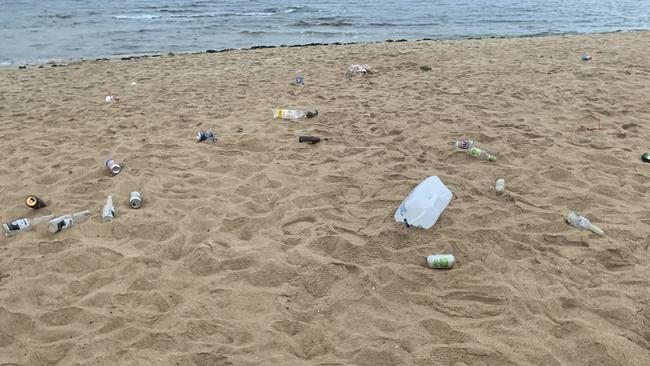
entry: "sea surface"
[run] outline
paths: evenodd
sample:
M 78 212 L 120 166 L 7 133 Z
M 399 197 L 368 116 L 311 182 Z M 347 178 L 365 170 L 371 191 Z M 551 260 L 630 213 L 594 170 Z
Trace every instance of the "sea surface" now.
M 650 0 L 545 0 L 409 0 L 393 1 L 381 0 L 315 1 L 227 0 L 218 1 L 196 0 L 0 0 L 0 66 L 61 60 L 233 48 L 242 48 L 260 45 L 380 41 L 390 39 L 455 38 L 467 37 L 541 35 L 604 32 L 650 29 Z

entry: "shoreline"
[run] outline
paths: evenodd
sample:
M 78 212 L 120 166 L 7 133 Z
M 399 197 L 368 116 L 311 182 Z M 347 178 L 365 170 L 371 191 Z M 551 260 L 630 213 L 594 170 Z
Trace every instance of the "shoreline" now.
M 608 32 L 600 32 L 586 33 L 574 32 L 556 33 L 546 32 L 516 36 L 497 36 L 493 35 L 479 36 L 474 37 L 470 36 L 457 36 L 453 37 L 431 38 L 427 37 L 413 40 L 403 39 L 389 39 L 377 41 L 361 42 L 338 42 L 326 43 L 318 42 L 290 45 L 256 45 L 248 47 L 236 48 L 211 49 L 192 51 L 175 51 L 155 53 L 117 55 L 89 58 L 52 59 L 42 62 L 18 64 L 0 64 L 0 70 L 7 69 L 19 69 L 36 68 L 57 67 L 64 67 L 75 64 L 87 62 L 114 61 L 125 61 L 137 59 L 156 58 L 166 56 L 176 56 L 219 53 L 224 53 L 236 51 L 243 51 L 263 49 L 286 48 L 300 48 L 322 46 L 363 45 L 394 43 L 434 41 L 435 42 L 492 39 L 514 39 L 581 36 L 650 32 L 650 29 L 632 29 L 630 30 L 620 30 Z

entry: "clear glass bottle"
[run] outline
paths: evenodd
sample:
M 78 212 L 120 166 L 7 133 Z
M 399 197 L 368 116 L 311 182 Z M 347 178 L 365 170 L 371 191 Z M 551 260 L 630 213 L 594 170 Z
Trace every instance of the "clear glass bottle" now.
M 12 236 L 20 232 L 26 231 L 31 229 L 35 225 L 52 219 L 55 215 L 47 215 L 34 218 L 24 218 L 16 220 L 12 222 L 3 224 L 3 228 L 5 232 L 5 236 Z
M 57 217 L 49 221 L 48 226 L 48 231 L 51 233 L 56 233 L 61 231 L 85 220 L 90 216 L 90 211 L 87 210 L 79 212 L 73 214 L 69 214 Z

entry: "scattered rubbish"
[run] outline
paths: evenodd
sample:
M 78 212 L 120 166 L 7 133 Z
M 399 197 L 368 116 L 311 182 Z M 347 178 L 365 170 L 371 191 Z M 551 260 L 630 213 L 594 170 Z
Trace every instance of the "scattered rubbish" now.
M 581 57 L 582 60 L 586 62 L 586 61 L 590 61 L 592 58 L 592 56 L 588 53 L 584 53 Z
M 31 218 L 25 218 L 19 219 L 9 223 L 3 223 L 3 228 L 7 237 L 12 236 L 20 232 L 26 231 L 30 229 L 35 225 L 52 219 L 55 215 L 46 215 L 41 217 Z
M 137 85 L 137 82 L 134 81 L 129 84 L 133 86 Z
M 47 205 L 45 201 L 34 195 L 30 195 L 25 198 L 25 205 L 29 208 L 34 209 L 38 209 L 46 207 Z
M 604 231 L 590 222 L 588 219 L 582 216 L 578 213 L 572 211 L 567 214 L 565 219 L 567 223 L 579 229 L 584 230 L 588 230 L 593 232 L 599 235 L 604 235 Z
M 121 97 L 113 95 L 109 95 L 105 97 L 105 102 L 110 103 L 110 102 L 115 103 L 119 102 Z
M 129 203 L 130 205 L 133 209 L 139 209 L 142 205 L 142 200 L 141 195 L 138 191 L 134 191 L 130 193 Z
M 369 65 L 365 64 L 361 65 L 355 64 L 356 65 L 351 65 L 346 72 L 346 76 L 349 78 L 357 77 L 361 77 L 376 73 L 376 70 Z
M 420 66 L 420 69 L 423 71 L 430 71 L 433 69 L 429 66 L 427 65 L 424 65 Z
M 115 210 L 113 204 L 112 195 L 109 195 L 103 208 L 101 219 L 102 217 L 102 222 L 108 222 L 114 219 L 115 217 Z
M 452 193 L 437 176 L 430 176 L 422 182 L 409 194 L 396 211 L 394 217 L 397 222 L 406 224 L 407 227 L 413 226 L 421 228 L 428 229 L 434 225 L 441 214 L 449 204 L 452 198 Z
M 504 193 L 505 189 L 505 180 L 503 179 L 499 179 L 496 181 L 495 188 L 497 195 L 501 195 Z
M 57 217 L 49 221 L 48 228 L 49 233 L 55 233 L 59 232 L 76 224 L 86 220 L 90 215 L 90 211 L 87 210 L 79 212 L 73 214 L 69 214 Z
M 321 141 L 322 140 L 318 137 L 314 136 L 299 136 L 299 143 L 302 143 L 315 144 Z
M 438 254 L 436 255 L 430 255 L 426 257 L 427 263 L 429 268 L 436 269 L 449 269 L 453 267 L 455 263 L 455 257 L 451 254 Z
M 643 162 L 650 163 L 650 152 L 648 152 L 644 153 L 641 157 L 641 159 Z
M 207 131 L 201 131 L 197 132 L 196 136 L 197 142 L 201 142 L 204 141 L 209 140 L 214 142 L 216 139 L 216 137 L 211 129 Z
M 243 128 L 239 127 L 237 127 L 236 130 L 237 133 L 239 133 L 243 132 Z
M 469 155 L 482 160 L 487 160 L 491 162 L 495 162 L 497 160 L 496 156 L 492 155 L 489 153 L 476 147 L 473 147 L 466 151 Z
M 296 76 L 295 79 L 294 85 L 303 86 L 304 86 L 304 78 L 301 76 Z
M 121 170 L 121 166 L 115 161 L 112 159 L 108 159 L 105 163 L 106 166 L 113 175 L 117 175 Z
M 456 151 L 462 151 L 466 152 L 472 148 L 474 147 L 474 140 L 470 139 L 465 139 L 463 140 L 459 140 L 454 143 Z
M 274 119 L 282 119 L 293 120 L 303 118 L 312 118 L 318 115 L 318 111 L 313 112 L 301 110 L 294 110 L 288 109 L 274 108 L 272 110 Z

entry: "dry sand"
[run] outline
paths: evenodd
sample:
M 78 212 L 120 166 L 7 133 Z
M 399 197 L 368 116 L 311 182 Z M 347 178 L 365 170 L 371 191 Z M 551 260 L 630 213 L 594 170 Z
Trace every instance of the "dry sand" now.
M 88 208 L 95 214 L 90 220 L 52 236 L 44 225 L 0 242 L 0 364 L 5 365 L 529 365 L 650 365 L 650 204 L 647 193 L 650 164 L 640 162 L 640 153 L 649 149 L 650 33 L 635 33 L 541 38 L 472 40 L 268 49 L 119 61 L 86 62 L 58 68 L 0 70 L 0 214 L 3 221 L 39 215 L 23 207 L 23 196 L 34 193 L 52 202 L 43 212 L 66 213 Z M 432 230 L 407 229 L 393 221 L 394 210 L 411 189 L 429 175 L 438 175 L 455 194 L 450 205 Z M 490 164 L 450 150 L 453 139 L 470 136 L 500 159 Z M 271 120 L 272 106 L 304 107 L 321 111 L 318 118 L 296 122 Z M 579 231 L 562 221 L 568 210 L 578 210 L 607 232 L 605 238 Z M 426 254 L 455 253 L 459 265 L 448 272 L 424 268 Z M 343 73 L 352 63 L 368 63 L 379 71 L 372 77 L 347 81 Z M 97 215 L 108 193 L 113 193 L 118 216 L 112 223 L 101 224 Z M 211 127 L 218 136 L 218 143 L 195 143 L 194 133 Z M 124 170 L 113 178 L 101 166 L 110 156 L 125 164 Z M 141 190 L 145 203 L 140 211 L 127 208 L 129 191 Z M 311 146 L 297 143 L 299 134 L 314 134 L 330 140 Z M 494 181 L 501 176 L 507 181 L 507 195 L 495 196 Z M 306 87 L 289 86 L 297 70 L 303 70 Z M 123 97 L 118 105 L 103 102 L 109 92 Z M 591 63 L 579 60 L 585 50 L 594 54 Z M 420 71 L 419 65 L 431 65 L 431 72 Z M 602 130 L 592 130 L 600 119 Z

